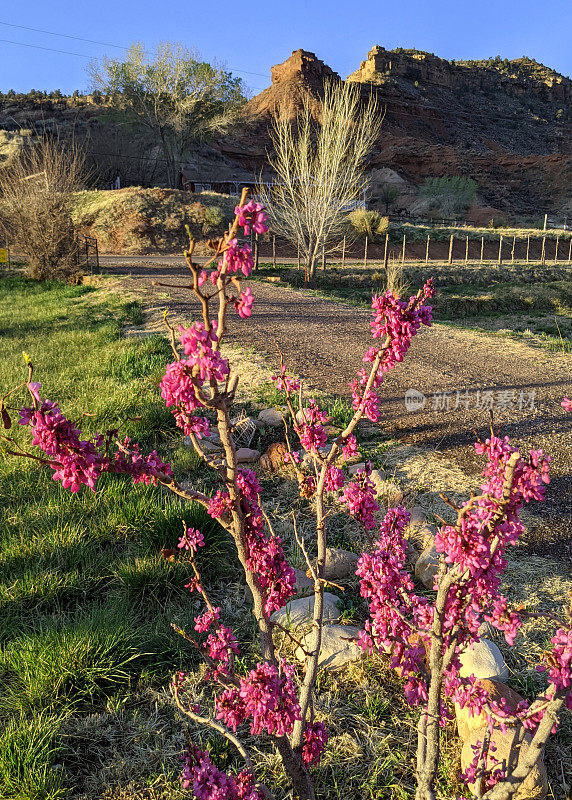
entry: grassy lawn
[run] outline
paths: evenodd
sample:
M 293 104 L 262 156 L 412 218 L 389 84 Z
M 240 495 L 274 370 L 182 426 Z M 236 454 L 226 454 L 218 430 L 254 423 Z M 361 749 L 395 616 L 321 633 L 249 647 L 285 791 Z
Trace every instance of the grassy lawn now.
M 501 336 L 510 336 L 556 352 L 572 352 L 572 266 L 492 265 L 442 265 L 406 264 L 402 274 L 402 280 L 411 292 L 416 291 L 429 277 L 433 277 L 438 291 L 434 300 L 434 316 L 437 323 L 496 333 Z M 373 264 L 366 268 L 360 265 L 330 266 L 324 271 L 317 269 L 315 291 L 321 295 L 360 305 L 369 305 L 373 293 L 385 290 L 386 277 L 382 266 Z M 304 273 L 288 265 L 273 267 L 269 264 L 262 264 L 252 278 L 262 280 L 279 278 L 281 283 L 297 287 L 304 286 Z
M 164 560 L 160 549 L 175 547 L 183 521 L 202 529 L 207 545 L 198 557 L 212 599 L 243 645 L 237 668 L 245 673 L 253 664 L 257 650 L 250 609 L 233 550 L 220 529 L 199 506 L 181 503 L 157 487 L 132 486 L 129 479 L 103 475 L 95 494 L 84 488 L 75 496 L 52 480 L 50 470 L 0 455 L 0 797 L 9 800 L 181 800 L 190 794 L 179 787 L 179 756 L 185 741 L 185 725 L 172 709 L 164 689 L 173 670 L 186 669 L 198 700 L 208 709 L 213 697 L 194 652 L 170 630 L 171 621 L 189 629 L 200 605 L 184 588 L 189 573 L 182 563 Z M 213 481 L 188 448 L 184 447 L 156 387 L 171 353 L 163 336 L 127 340 L 122 334 L 124 324 L 142 325 L 143 313 L 135 303 L 125 302 L 108 282 L 98 288 L 38 284 L 18 278 L 0 279 L 0 389 L 5 392 L 24 379 L 23 349 L 32 357 L 43 396 L 58 400 L 67 416 L 79 420 L 86 432 L 100 431 L 127 417 L 141 415 L 143 419 L 126 423 L 124 432 L 172 462 L 178 478 L 210 491 Z M 386 656 L 372 656 L 338 673 L 319 673 L 315 714 L 329 726 L 329 744 L 315 775 L 317 798 L 326 799 L 409 800 L 414 794 L 415 712 L 405 701 L 401 680 L 390 670 Z M 291 562 L 302 567 L 302 557 L 290 531 L 293 508 L 310 541 L 314 517 L 309 503 L 300 498 L 296 482 L 284 471 L 260 476 L 267 506 Z M 524 555 L 509 566 L 510 589 L 520 601 L 540 592 L 532 607 L 559 611 L 570 588 L 564 565 L 528 566 Z M 391 461 L 391 444 L 366 428 L 360 436 L 360 453 L 408 490 L 436 492 L 454 485 L 448 472 L 442 485 L 421 487 L 418 471 L 397 473 L 408 460 L 398 447 Z M 283 400 L 268 380 L 269 368 L 243 354 L 237 366 L 246 393 L 240 401 L 249 413 Z M 570 763 L 571 727 L 569 714 L 546 754 L 555 799 L 564 800 L 562 781 Z M 463 791 L 458 782 L 459 739 L 452 724 L 445 728 L 438 796 L 455 798 Z M 280 761 L 270 744 L 243 737 L 255 747 L 257 775 L 281 797 L 289 796 Z M 360 552 L 369 545 L 362 528 L 335 509 L 329 523 L 331 545 Z M 229 744 L 193 725 L 188 732 L 224 769 L 241 767 Z M 327 589 L 340 597 L 343 621 L 361 625 L 365 614 L 355 579 Z M 511 686 L 532 697 L 539 677 L 526 659 L 509 655 Z M 350 412 L 346 401 L 326 396 L 323 403 L 337 424 L 344 424 Z M 534 659 L 546 642 L 548 628 L 533 619 L 529 655 Z M 263 450 L 277 435 L 267 430 L 253 445 Z M 295 646 L 285 635 L 279 650 L 292 658 Z M 9 433 L 28 443 L 30 435 L 15 424 Z M 435 478 L 434 454 L 428 454 L 431 475 Z
M 50 469 L 37 469 L 31 461 L 0 456 L 0 731 L 0 797 L 54 800 L 82 787 L 83 777 L 93 771 L 98 732 L 77 733 L 78 723 L 88 715 L 122 712 L 136 734 L 138 728 L 130 706 L 150 687 L 162 687 L 174 667 L 188 664 L 192 657 L 168 628 L 172 619 L 186 625 L 192 617 L 184 569 L 160 557 L 161 548 L 175 546 L 183 517 L 206 532 L 216 550 L 218 532 L 213 522 L 199 506 L 182 506 L 158 488 L 139 486 L 132 490 L 129 480 L 104 475 L 96 494 L 88 490 L 73 495 L 51 479 Z M 142 413 L 142 423 L 127 423 L 126 432 L 138 440 L 146 430 L 145 447 L 155 447 L 180 462 L 178 473 L 194 470 L 195 461 L 182 451 L 173 452 L 174 430 L 170 415 L 163 406 L 156 386 L 171 352 L 165 340 L 158 336 L 139 341 L 121 339 L 122 323 L 139 321 L 140 308 L 107 291 L 53 284 L 40 285 L 20 279 L 0 280 L 0 386 L 3 394 L 24 378 L 23 349 L 32 356 L 44 396 L 60 401 L 64 412 L 74 420 L 87 411 L 81 425 L 91 432 L 112 426 L 115 420 Z M 165 770 L 157 755 L 139 769 L 151 781 Z M 10 433 L 29 443 L 27 432 L 14 425 Z M 219 564 L 219 575 L 228 563 L 223 556 Z

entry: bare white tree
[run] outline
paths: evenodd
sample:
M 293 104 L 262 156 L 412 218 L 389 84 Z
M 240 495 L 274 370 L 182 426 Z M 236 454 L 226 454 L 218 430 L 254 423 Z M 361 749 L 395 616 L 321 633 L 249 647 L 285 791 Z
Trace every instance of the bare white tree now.
M 319 109 L 319 115 L 315 115 L 315 102 L 309 94 L 304 96 L 302 107 L 293 119 L 290 105 L 282 105 L 274 117 L 272 133 L 273 153 L 269 160 L 277 180 L 270 186 L 260 186 L 257 191 L 268 211 L 272 231 L 298 246 L 305 262 L 309 282 L 313 283 L 318 257 L 322 250 L 341 237 L 345 217 L 363 195 L 366 184 L 364 171 L 367 159 L 380 132 L 381 116 L 375 97 L 362 101 L 359 88 L 356 84 L 329 81 L 325 83 L 323 100 Z

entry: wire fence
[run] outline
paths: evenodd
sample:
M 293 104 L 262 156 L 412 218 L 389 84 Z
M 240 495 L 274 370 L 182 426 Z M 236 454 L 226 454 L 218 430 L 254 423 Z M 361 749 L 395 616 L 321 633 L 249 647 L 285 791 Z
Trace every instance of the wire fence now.
M 341 266 L 361 264 L 365 268 L 381 264 L 386 267 L 389 262 L 460 265 L 477 264 L 551 264 L 572 265 L 572 237 L 549 234 L 518 236 L 507 236 L 500 233 L 498 237 L 451 234 L 448 238 L 428 236 L 424 239 L 410 238 L 405 234 L 397 241 L 389 233 L 384 236 L 372 238 L 367 236 L 360 240 L 347 237 L 317 248 L 316 256 L 317 266 L 325 268 L 329 265 Z M 300 268 L 304 267 L 304 255 L 300 248 L 283 237 L 270 233 L 262 236 L 251 235 L 250 242 L 254 255 L 255 266 L 262 264 L 275 266 L 285 263 L 294 263 Z

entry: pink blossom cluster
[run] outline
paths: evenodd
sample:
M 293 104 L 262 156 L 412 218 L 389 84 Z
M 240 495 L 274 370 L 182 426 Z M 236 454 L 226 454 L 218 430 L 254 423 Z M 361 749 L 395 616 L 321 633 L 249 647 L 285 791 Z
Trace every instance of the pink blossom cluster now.
M 572 711 L 572 629 L 565 630 L 561 627 L 551 639 L 553 647 L 551 652 L 545 655 L 545 667 L 549 683 L 553 685 L 556 691 L 567 691 L 566 696 L 566 707 Z
M 162 396 L 168 407 L 172 407 L 177 426 L 183 429 L 186 435 L 194 434 L 199 438 L 210 435 L 208 419 L 194 414 L 197 409 L 204 407 L 201 389 L 205 381 L 223 381 L 229 373 L 228 359 L 223 358 L 213 346 L 219 341 L 215 332 L 216 324 L 213 320 L 211 329 L 207 331 L 203 323 L 197 322 L 187 329 L 180 325 L 180 340 L 186 358 L 174 362 L 168 365 L 160 384 Z
M 457 579 L 452 582 L 446 597 L 442 633 L 443 653 L 455 641 L 455 654 L 443 677 L 444 694 L 477 715 L 487 706 L 488 698 L 481 685 L 472 677 L 460 679 L 458 654 L 468 645 L 478 640 L 480 627 L 485 620 L 503 632 L 508 643 L 513 644 L 520 622 L 518 615 L 509 608 L 506 598 L 500 592 L 500 578 L 507 564 L 503 556 L 507 545 L 514 544 L 523 529 L 518 517 L 522 503 L 543 499 L 550 460 L 539 451 L 532 451 L 526 460 L 519 456 L 515 463 L 510 496 L 502 497 L 509 460 L 514 452 L 507 438 L 492 437 L 485 442 L 476 444 L 476 451 L 487 456 L 482 495 L 474 497 L 461 509 L 457 526 L 444 524 L 436 536 L 436 550 L 442 554 L 449 570 L 456 570 Z M 427 699 L 427 680 L 424 665 L 434 617 L 434 605 L 415 593 L 413 582 L 404 568 L 407 544 L 402 535 L 410 515 L 403 507 L 389 510 L 381 526 L 381 534 L 373 555 L 364 553 L 358 563 L 357 573 L 360 578 L 362 596 L 369 601 L 370 617 L 359 639 L 360 645 L 370 651 L 375 647 L 391 652 L 391 665 L 406 679 L 405 690 L 408 701 L 413 704 L 424 704 Z M 554 647 L 548 658 L 548 679 L 558 691 L 571 686 L 572 633 L 561 629 L 552 640 Z M 527 727 L 534 728 L 542 717 L 542 712 L 527 717 L 528 702 L 516 711 Z M 501 716 L 508 716 L 508 709 L 493 703 L 490 708 Z
M 239 678 L 239 686 L 223 690 L 216 702 L 217 717 L 235 731 L 239 725 L 250 718 L 250 733 L 257 735 L 265 732 L 278 738 L 291 734 L 295 721 L 301 719 L 294 678 L 294 666 L 281 662 L 280 668 L 267 662 L 260 662 L 247 676 Z
M 366 390 L 369 374 L 365 368 L 358 371 L 358 378 L 349 384 L 352 391 L 352 401 L 354 409 L 363 408 L 364 413 L 370 421 L 377 422 L 379 418 L 379 399 L 376 391 L 381 385 L 384 374 L 402 361 L 411 343 L 412 339 L 422 324 L 430 327 L 432 318 L 432 308 L 424 302 L 434 296 L 433 281 L 429 279 L 418 294 L 410 297 L 408 301 L 402 300 L 390 291 L 374 297 L 372 301 L 373 319 L 371 325 L 373 338 L 384 337 L 383 349 L 371 347 L 364 356 L 364 363 L 374 363 L 379 356 L 380 362 L 370 389 Z
M 572 410 L 572 400 L 565 396 L 561 402 L 561 405 L 566 411 L 571 412 Z
M 427 689 L 421 674 L 428 635 L 413 637 L 412 632 L 426 631 L 431 627 L 432 611 L 426 598 L 414 594 L 414 585 L 409 574 L 404 568 L 407 545 L 402 533 L 409 522 L 410 514 L 403 506 L 389 509 L 380 527 L 380 535 L 373 554 L 363 553 L 358 562 L 356 573 L 360 579 L 360 594 L 368 601 L 370 618 L 366 621 L 357 643 L 369 652 L 378 649 L 391 653 L 391 666 L 407 679 L 405 690 L 408 701 L 415 705 L 427 699 Z
M 370 471 L 368 467 L 364 470 L 359 470 L 354 476 L 357 480 L 349 482 L 344 488 L 339 501 L 346 505 L 351 516 L 359 520 L 366 530 L 371 530 L 376 527 L 376 522 L 374 514 L 379 510 L 379 506 L 375 498 L 375 489 L 374 485 L 369 478 Z
M 125 437 L 119 445 L 119 449 L 115 453 L 107 468 L 111 473 L 131 475 L 134 483 L 140 483 L 157 485 L 158 477 L 164 475 L 171 477 L 173 473 L 170 465 L 164 462 L 154 450 L 144 456 L 140 451 L 140 446 L 136 443 L 131 442 L 130 437 Z
M 251 227 L 255 234 L 262 234 L 268 231 L 266 213 L 263 205 L 252 200 L 242 206 L 238 205 L 235 208 L 235 213 L 238 217 L 239 225 L 243 227 L 245 235 L 249 235 Z
M 247 771 L 242 771 L 235 777 L 218 769 L 211 761 L 208 751 L 203 751 L 190 744 L 182 758 L 183 766 L 181 778 L 182 787 L 193 791 L 196 800 L 264 800 L 264 794 L 256 788 L 253 775 Z
M 240 272 L 247 278 L 250 274 L 254 265 L 251 248 L 248 244 L 239 245 L 237 239 L 232 239 L 228 241 L 226 248 L 222 257 L 218 263 L 219 270 L 222 270 L 226 263 L 226 272 L 230 274 Z
M 102 443 L 102 438 L 98 436 L 91 440 L 81 440 L 81 432 L 62 413 L 58 405 L 48 400 L 42 401 L 39 397 L 40 384 L 30 384 L 29 388 L 34 398 L 35 407 L 23 407 L 20 412 L 19 425 L 30 425 L 32 433 L 32 444 L 39 447 L 50 458 L 50 465 L 54 472 L 53 479 L 61 481 L 63 486 L 73 492 L 79 491 L 81 485 L 86 485 L 94 491 L 97 479 L 102 472 L 106 471 L 108 460 L 100 455 L 97 449 Z
M 282 607 L 295 592 L 295 572 L 288 564 L 285 558 L 280 537 L 267 534 L 264 529 L 264 519 L 259 502 L 260 485 L 255 473 L 248 469 L 239 469 L 237 479 L 237 487 L 240 494 L 241 510 L 243 515 L 245 542 L 248 554 L 247 568 L 254 573 L 264 594 L 264 611 L 268 616 L 274 611 Z M 221 518 L 228 515 L 232 507 L 229 493 L 225 490 L 218 490 L 209 503 L 208 512 L 213 518 Z
M 85 484 L 95 492 L 96 481 L 103 472 L 131 475 L 135 483 L 157 483 L 157 477 L 161 475 L 171 476 L 172 472 L 169 465 L 163 462 L 155 450 L 146 455 L 141 454 L 139 446 L 126 437 L 118 446 L 117 451 L 110 456 L 105 447 L 105 438 L 99 434 L 90 440 L 81 440 L 81 432 L 62 413 L 58 405 L 48 400 L 41 400 L 39 393 L 40 383 L 31 383 L 28 387 L 34 401 L 34 407 L 22 407 L 18 424 L 30 426 L 33 435 L 32 444 L 39 447 L 46 455 L 53 472 L 53 478 L 62 482 L 63 487 L 75 493 Z
M 308 723 L 304 731 L 304 743 L 302 749 L 302 761 L 307 766 L 312 766 L 317 764 L 326 746 L 328 739 L 328 732 L 325 723 L 317 722 Z
M 187 528 L 183 536 L 179 538 L 178 547 L 179 549 L 183 549 L 192 553 L 196 553 L 199 547 L 205 547 L 204 535 L 197 529 L 191 528 Z
M 460 776 L 461 780 L 469 785 L 482 780 L 490 788 L 505 779 L 506 775 L 506 769 L 501 764 L 494 754 L 497 748 L 493 742 L 489 742 L 488 747 L 483 752 L 483 742 L 479 740 L 470 746 L 475 754 L 471 762 Z
M 278 390 L 287 392 L 298 391 L 300 387 L 300 380 L 286 375 L 286 367 L 282 364 L 280 374 L 272 376 L 271 380 L 274 382 Z

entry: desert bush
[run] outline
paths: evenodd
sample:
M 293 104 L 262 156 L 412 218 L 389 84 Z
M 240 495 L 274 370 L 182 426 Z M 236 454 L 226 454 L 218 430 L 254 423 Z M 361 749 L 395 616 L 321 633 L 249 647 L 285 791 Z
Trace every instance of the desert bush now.
M 364 208 L 353 210 L 348 216 L 348 220 L 351 226 L 359 235 L 363 237 L 367 236 L 371 240 L 378 231 L 381 221 L 380 213 L 374 210 L 369 211 Z
M 238 380 L 220 349 L 231 308 L 242 318 L 251 317 L 253 297 L 250 287 L 242 288 L 239 275 L 248 276 L 254 266 L 249 246 L 238 246 L 237 231 L 264 233 L 266 225 L 264 210 L 244 193 L 233 224 L 217 245 L 216 254 L 203 269 L 193 262 L 194 241 L 185 253 L 202 319 L 185 328 L 169 328 L 173 357 L 161 382 L 162 398 L 199 456 L 218 479 L 214 494 L 178 483 L 171 468 L 154 452 L 146 455 L 127 438 L 119 439 L 117 427 L 88 441 L 63 415 L 58 406 L 42 398 L 29 358 L 26 383 L 31 405 L 19 409 L 19 424 L 30 427 L 41 456 L 21 448 L 8 434 L 3 437 L 8 454 L 33 458 L 53 470 L 53 477 L 75 493 L 85 484 L 93 489 L 104 472 L 131 475 L 136 483 L 160 483 L 184 500 L 200 503 L 233 541 L 251 598 L 259 651 L 241 655 L 239 640 L 211 599 L 198 554 L 207 543 L 202 531 L 185 524 L 177 547 L 190 572 L 189 589 L 205 609 L 194 618 L 194 633 L 172 626 L 205 661 L 204 681 L 212 698 L 212 712 L 197 703 L 196 682 L 178 671 L 170 687 L 176 707 L 195 725 L 216 733 L 235 749 L 245 766 L 237 775 L 217 768 L 214 754 L 190 743 L 185 753 L 182 784 L 198 797 L 255 800 L 272 797 L 272 790 L 255 782 L 256 754 L 263 741 L 272 743 L 299 800 L 315 800 L 311 768 L 320 760 L 329 738 L 315 699 L 323 626 L 326 552 L 331 511 L 342 509 L 370 534 L 377 526 L 378 506 L 368 464 L 348 479 L 342 464 L 357 454 L 356 427 L 363 416 L 376 423 L 381 417 L 379 390 L 386 374 L 403 360 L 420 325 L 431 325 L 431 281 L 406 301 L 389 291 L 372 299 L 372 343 L 351 387 L 353 415 L 327 447 L 326 415 L 315 400 L 304 401 L 300 381 L 289 375 L 283 362 L 274 380 L 286 403 L 286 460 L 296 476 L 301 498 L 310 501 L 314 558 L 293 513 L 293 533 L 313 584 L 312 632 L 302 644 L 272 616 L 295 595 L 296 575 L 261 503 L 261 486 L 254 471 L 239 466 L 231 416 Z M 416 594 L 410 576 L 403 570 L 405 547 L 402 534 L 410 514 L 400 505 L 384 517 L 375 551 L 363 553 L 358 566 L 362 594 L 369 602 L 371 617 L 358 641 L 366 651 L 382 646 L 403 679 L 408 703 L 420 706 L 416 800 L 434 800 L 439 766 L 439 728 L 450 716 L 442 696 L 506 722 L 513 721 L 503 708 L 487 704 L 487 693 L 471 678 L 459 677 L 459 655 L 478 639 L 483 618 L 504 633 L 509 644 L 514 640 L 519 618 L 499 591 L 499 576 L 504 568 L 503 551 L 523 531 L 518 516 L 524 502 L 543 499 L 544 483 L 548 482 L 548 459 L 538 450 L 523 458 L 508 443 L 493 436 L 476 450 L 488 457 L 484 488 L 461 507 L 455 525 L 444 523 L 435 540 L 440 562 L 435 599 Z M 469 783 L 485 777 L 491 787 L 480 794 L 489 800 L 508 800 L 528 774 L 565 704 L 572 705 L 572 631 L 562 626 L 556 633 L 546 660 L 548 689 L 530 706 L 517 708 L 516 720 L 532 730 L 532 743 L 504 775 L 492 775 L 485 744 L 466 778 Z M 216 418 L 222 456 L 209 454 L 200 444 Z M 301 649 L 301 671 L 284 646 L 284 635 Z M 2 405 L 2 422 L 7 429 L 11 424 L 11 409 Z
M 83 154 L 73 144 L 65 145 L 57 140 L 45 138 L 20 151 L 2 180 L 0 203 L 0 222 L 5 238 L 27 257 L 29 275 L 38 280 L 57 278 L 76 281 L 79 273 L 75 226 L 71 214 L 71 193 L 79 188 L 86 177 Z

